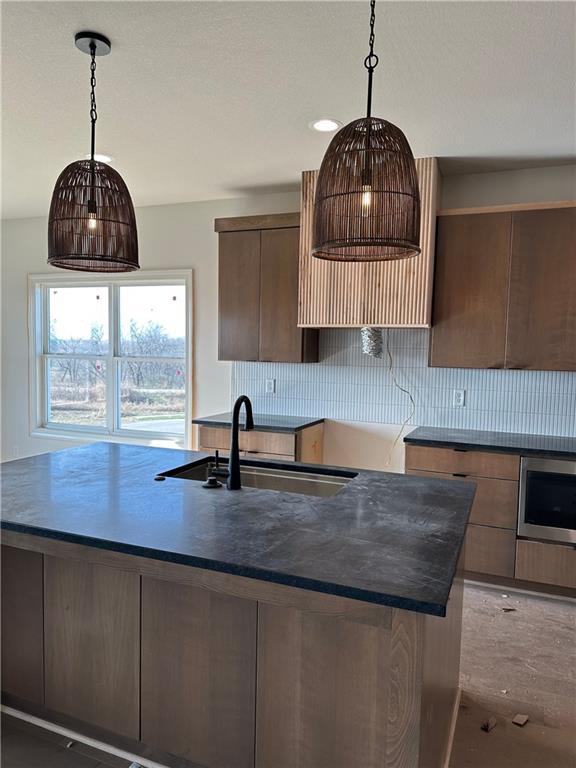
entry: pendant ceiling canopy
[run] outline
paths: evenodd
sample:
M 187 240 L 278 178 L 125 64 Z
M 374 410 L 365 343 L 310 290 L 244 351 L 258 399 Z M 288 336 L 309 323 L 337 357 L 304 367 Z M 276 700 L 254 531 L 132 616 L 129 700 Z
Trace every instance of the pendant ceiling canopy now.
M 319 171 L 315 197 L 312 254 L 318 258 L 337 261 L 361 262 L 400 259 L 420 254 L 420 198 L 415 161 L 407 139 L 401 130 L 390 122 L 371 116 L 372 87 L 373 73 L 379 60 L 374 51 L 375 0 L 371 0 L 370 37 L 370 51 L 364 62 L 368 75 L 367 116 L 349 123 L 334 136 L 327 150 Z
M 97 116 L 95 94 L 96 57 L 109 54 L 111 48 L 110 41 L 102 35 L 90 31 L 76 34 L 76 46 L 91 57 L 90 72 L 90 87 L 91 154 L 89 160 L 80 160 L 72 163 L 63 170 L 55 185 L 50 208 L 48 228 L 48 263 L 59 268 L 87 272 L 123 272 L 139 269 L 136 221 L 132 201 L 127 187 L 119 173 L 105 163 L 95 160 L 95 131 Z

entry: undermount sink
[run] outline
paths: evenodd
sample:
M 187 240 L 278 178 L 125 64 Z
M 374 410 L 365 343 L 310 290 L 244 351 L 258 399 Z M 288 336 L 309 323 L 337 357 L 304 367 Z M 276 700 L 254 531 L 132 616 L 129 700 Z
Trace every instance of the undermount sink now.
M 342 470 L 323 470 L 317 467 L 311 468 L 307 466 L 286 468 L 282 465 L 277 466 L 270 462 L 240 461 L 241 486 L 273 491 L 323 497 L 333 496 L 346 486 L 350 480 L 356 477 L 356 473 Z M 213 473 L 215 466 L 214 458 L 211 457 L 158 474 L 156 479 L 175 478 L 205 483 Z M 226 477 L 219 474 L 219 478 L 225 488 Z M 219 471 L 222 472 L 222 464 Z

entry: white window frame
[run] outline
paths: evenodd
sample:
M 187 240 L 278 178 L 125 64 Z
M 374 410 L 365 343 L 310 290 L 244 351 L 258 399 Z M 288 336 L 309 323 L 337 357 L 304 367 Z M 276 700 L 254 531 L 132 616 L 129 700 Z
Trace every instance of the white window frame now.
M 28 274 L 29 318 L 29 338 L 30 434 L 34 437 L 45 437 L 90 442 L 99 440 L 157 446 L 186 447 L 190 445 L 193 379 L 192 363 L 193 275 L 192 270 L 151 270 L 135 273 L 115 275 L 94 273 L 90 276 L 71 276 L 60 274 Z M 120 354 L 116 329 L 120 322 L 119 289 L 122 285 L 180 285 L 186 287 L 185 414 L 185 434 L 134 430 L 120 427 L 120 407 L 119 388 L 121 361 L 127 359 L 151 362 L 170 362 L 170 357 L 155 358 L 149 357 L 137 358 Z M 48 352 L 49 316 L 49 288 L 55 287 L 75 287 L 101 285 L 109 287 L 109 341 L 107 355 L 82 354 L 66 355 Z M 48 422 L 49 396 L 48 366 L 50 358 L 67 357 L 103 360 L 106 364 L 107 386 L 107 427 L 58 424 Z

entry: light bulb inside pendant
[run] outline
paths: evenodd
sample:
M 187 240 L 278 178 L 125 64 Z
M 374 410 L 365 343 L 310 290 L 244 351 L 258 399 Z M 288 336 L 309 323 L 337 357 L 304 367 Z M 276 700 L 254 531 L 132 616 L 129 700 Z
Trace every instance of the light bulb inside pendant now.
M 97 220 L 97 208 L 96 203 L 94 199 L 90 199 L 88 203 L 88 228 L 93 231 L 97 228 L 98 221 Z
M 365 184 L 362 188 L 362 196 L 361 205 L 362 217 L 367 218 L 370 214 L 372 202 L 372 190 L 371 185 Z

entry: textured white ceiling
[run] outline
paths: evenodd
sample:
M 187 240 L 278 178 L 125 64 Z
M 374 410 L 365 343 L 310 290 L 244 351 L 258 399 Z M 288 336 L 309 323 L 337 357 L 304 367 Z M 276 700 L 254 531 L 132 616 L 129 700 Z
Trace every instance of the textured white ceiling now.
M 67 163 L 83 156 L 89 149 L 88 98 L 88 59 L 74 48 L 73 34 L 90 27 L 112 38 L 112 56 L 98 60 L 98 151 L 112 155 L 138 206 L 231 197 L 259 191 L 280 190 L 298 182 L 300 169 L 317 167 L 330 137 L 310 131 L 309 121 L 325 115 L 347 122 L 363 114 L 367 79 L 362 65 L 367 43 L 368 2 L 2 2 L 3 216 L 46 215 L 55 178 Z M 575 49 L 576 4 L 569 2 L 382 2 L 378 4 L 376 48 L 381 60 L 375 76 L 374 112 L 403 128 L 416 155 L 444 157 L 443 168 L 450 172 L 568 161 L 576 154 Z

